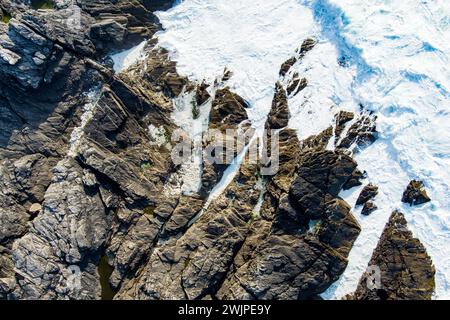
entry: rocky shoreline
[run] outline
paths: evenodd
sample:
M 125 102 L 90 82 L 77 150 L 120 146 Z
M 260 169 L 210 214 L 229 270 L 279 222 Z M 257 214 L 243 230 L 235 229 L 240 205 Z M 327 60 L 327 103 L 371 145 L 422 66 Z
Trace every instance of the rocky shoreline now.
M 174 110 L 173 99 L 193 92 L 192 120 L 209 102 L 211 106 L 207 131 L 234 129 L 251 132 L 244 145 L 234 145 L 232 152 L 236 157 L 253 143 L 268 143 L 253 138 L 245 100 L 227 87 L 228 72 L 216 83 L 195 83 L 179 75 L 166 50 L 157 47 L 155 38 L 147 43 L 147 57 L 121 73 L 114 73 L 109 55 L 152 37 L 161 26 L 152 11 L 169 9 L 173 1 L 56 1 L 38 10 L 27 0 L 0 0 L 3 21 L 0 25 L 0 109 L 0 299 L 264 299 L 315 299 L 340 277 L 346 268 L 350 251 L 361 230 L 350 205 L 338 196 L 342 190 L 366 183 L 359 205 L 368 206 L 379 190 L 366 182 L 352 155 L 376 140 L 376 117 L 363 110 L 358 114 L 342 112 L 336 114 L 336 124 L 317 135 L 300 141 L 295 131 L 289 128 L 288 96 L 296 95 L 308 85 L 307 79 L 290 71 L 290 66 L 307 55 L 314 54 L 315 40 L 306 38 L 292 58 L 282 65 L 272 105 L 265 127 L 274 130 L 279 139 L 280 163 L 277 175 L 264 177 L 260 173 L 265 161 L 252 162 L 245 156 L 233 180 L 217 198 L 209 199 L 212 191 L 221 181 L 228 166 L 202 163 L 201 188 L 194 194 L 165 191 L 180 173 L 180 166 L 172 162 L 171 153 L 175 143 L 169 137 L 178 127 L 172 117 Z M 370 262 L 381 266 L 383 297 L 405 299 L 430 299 L 434 288 L 434 268 L 421 243 L 412 237 L 400 213 L 394 213 Z M 405 192 L 405 201 L 416 205 L 424 201 L 423 185 L 412 184 L 419 192 Z M 367 292 L 362 279 L 353 299 L 380 299 L 380 292 Z M 149 126 L 162 132 L 157 138 L 149 132 Z M 205 149 L 215 144 L 214 140 L 204 140 Z M 410 281 L 404 274 L 419 274 Z M 375 215 L 373 205 L 365 210 Z M 386 261 L 386 251 L 393 260 Z

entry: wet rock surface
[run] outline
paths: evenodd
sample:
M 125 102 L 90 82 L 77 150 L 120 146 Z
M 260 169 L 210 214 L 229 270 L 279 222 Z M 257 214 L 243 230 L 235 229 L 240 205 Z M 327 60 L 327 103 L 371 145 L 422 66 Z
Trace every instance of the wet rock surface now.
M 271 112 L 269 113 L 267 122 L 266 127 L 269 129 L 280 129 L 286 127 L 288 124 L 290 116 L 287 98 L 287 94 L 281 83 L 277 83 L 276 85 L 274 99 L 273 99 Z
M 379 137 L 376 130 L 376 117 L 369 114 L 362 113 L 358 117 L 350 126 L 347 131 L 345 136 L 340 139 L 341 140 L 336 140 L 336 148 L 361 148 L 371 144 Z M 345 115 L 341 114 L 336 120 L 338 125 L 337 128 L 337 132 L 342 132 L 343 125 L 349 121 L 350 114 Z
M 384 230 L 382 235 L 369 263 L 370 270 L 368 270 L 361 280 L 355 293 L 349 298 L 359 300 L 422 300 L 431 299 L 434 290 L 435 284 L 434 278 L 435 272 L 432 262 L 424 247 L 418 239 L 414 238 L 412 234 L 408 229 L 407 223 L 402 213 L 398 212 L 394 212 Z
M 357 206 L 366 204 L 369 200 L 371 200 L 376 197 L 376 196 L 378 193 L 378 187 L 372 184 L 368 184 L 368 185 L 364 187 L 359 196 L 356 202 L 356 204 Z
M 293 65 L 297 62 L 297 58 L 295 57 L 291 57 L 283 63 L 280 69 L 280 76 L 285 76 L 289 71 Z
M 407 203 L 409 203 L 411 206 L 416 205 L 420 205 L 431 201 L 425 189 L 424 183 L 421 181 L 414 180 L 410 182 L 402 196 L 402 202 Z
M 379 208 L 371 201 L 367 201 L 364 205 L 362 210 L 361 213 L 363 215 L 367 216 L 371 214 Z
M 294 74 L 288 85 L 286 90 L 288 96 L 293 97 L 297 95 L 302 90 L 307 87 L 308 83 L 307 79 L 305 78 L 301 78 L 297 72 L 296 74 Z
M 298 50 L 298 52 L 300 55 L 300 57 L 302 57 L 307 53 L 313 49 L 317 43 L 316 40 L 312 39 L 313 38 L 309 38 L 304 40 L 301 46 Z
M 217 89 L 214 99 L 213 98 L 208 127 L 208 131 L 204 139 L 203 144 L 204 149 L 203 154 L 203 167 L 201 193 L 205 197 L 222 178 L 224 172 L 232 161 L 242 152 L 253 134 L 253 130 L 250 126 L 246 110 L 248 104 L 240 96 L 234 93 L 227 87 Z

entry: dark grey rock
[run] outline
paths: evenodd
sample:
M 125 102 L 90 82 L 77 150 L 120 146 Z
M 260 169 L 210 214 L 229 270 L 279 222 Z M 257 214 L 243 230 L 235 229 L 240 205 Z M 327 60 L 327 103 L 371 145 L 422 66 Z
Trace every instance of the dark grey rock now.
M 368 184 L 368 185 L 364 187 L 359 196 L 356 202 L 356 206 L 363 205 L 370 200 L 374 199 L 378 193 L 378 187 L 372 184 Z
M 272 104 L 272 108 L 268 116 L 268 119 L 266 123 L 266 129 L 279 129 L 283 128 L 287 126 L 290 118 L 290 114 L 288 104 L 286 91 L 281 84 L 282 83 L 277 82 L 275 89 L 275 93 Z
M 377 247 L 374 251 L 367 271 L 361 279 L 355 293 L 348 297 L 349 299 L 360 300 L 431 300 L 435 287 L 435 269 L 430 258 L 421 242 L 412 235 L 408 228 L 407 223 L 402 213 L 398 212 L 394 212 L 386 226 L 380 239 Z M 374 274 L 375 269 L 378 273 Z

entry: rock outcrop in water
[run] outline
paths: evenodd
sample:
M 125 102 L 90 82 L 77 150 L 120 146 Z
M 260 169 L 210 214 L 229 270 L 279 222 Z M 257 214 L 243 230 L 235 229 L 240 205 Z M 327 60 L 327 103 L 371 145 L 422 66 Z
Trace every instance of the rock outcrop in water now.
M 350 207 L 343 201 L 332 194 L 339 190 L 339 186 L 345 182 L 349 175 L 344 173 L 354 170 L 353 163 L 348 167 L 345 161 L 329 162 L 328 157 L 339 159 L 339 155 L 324 151 L 318 154 L 314 152 L 307 153 L 301 158 L 296 174 L 297 176 L 288 193 L 278 199 L 278 207 L 273 218 L 260 222 L 253 236 L 244 244 L 242 256 L 233 267 L 234 271 L 229 274 L 226 281 L 218 293 L 218 297 L 224 299 L 312 299 L 325 290 L 344 270 L 347 263 L 346 258 L 360 230 L 359 225 L 350 213 Z M 314 164 L 309 157 L 314 157 L 320 163 L 328 162 L 330 166 L 323 171 L 330 173 L 333 177 L 316 185 L 317 180 L 307 181 L 314 173 Z M 317 205 L 314 210 L 305 209 L 305 205 L 313 202 Z M 317 224 L 313 230 L 309 230 L 309 224 L 312 220 Z
M 170 170 L 169 153 L 150 148 L 146 127 L 150 121 L 173 126 L 169 120 L 171 110 L 170 97 L 159 90 L 142 94 L 144 88 L 116 77 L 111 81 L 112 73 L 109 64 L 101 59 L 107 48 L 99 46 L 94 35 L 99 29 L 97 24 L 111 14 L 108 19 L 119 19 L 129 35 L 138 31 L 153 32 L 160 28 L 154 17 L 146 29 L 131 13 L 152 17 L 140 4 L 120 1 L 115 4 L 91 1 L 85 6 L 34 11 L 28 4 L 1 0 L 0 7 L 11 14 L 12 19 L 6 24 L 0 23 L 0 58 L 1 154 L 0 170 L 2 175 L 0 213 L 1 280 L 0 297 L 12 299 L 95 299 L 100 297 L 100 285 L 97 268 L 100 257 L 123 225 L 130 231 L 134 225 L 144 225 L 142 212 L 154 203 L 143 194 L 159 185 Z M 86 32 L 77 32 L 67 26 L 69 12 L 80 14 L 78 21 Z M 164 83 L 174 84 L 175 77 L 169 63 L 165 65 L 162 74 L 171 74 Z M 117 47 L 130 45 L 139 40 L 124 37 L 122 44 L 114 43 Z M 166 55 L 155 53 L 155 59 L 164 65 Z M 128 249 L 126 254 L 136 258 L 140 255 Z M 152 79 L 152 88 L 156 87 L 161 71 L 157 78 Z M 118 218 L 119 207 L 123 209 L 122 219 Z
M 435 272 L 432 262 L 425 249 L 419 240 L 413 237 L 412 233 L 408 230 L 407 223 L 402 213 L 398 212 L 394 212 L 384 230 L 382 235 L 369 263 L 370 269 L 361 280 L 355 293 L 348 298 L 359 300 L 427 300 L 431 299 L 435 286 L 434 276 Z
M 361 214 L 367 216 L 371 214 L 379 208 L 371 201 L 367 201 L 364 205 L 361 211 Z
M 266 128 L 269 129 L 279 129 L 283 128 L 287 126 L 289 121 L 290 115 L 288 104 L 286 91 L 281 84 L 282 83 L 277 82 L 275 89 L 275 94 L 273 99 L 271 112 L 269 113 Z
M 402 202 L 407 203 L 409 203 L 411 206 L 416 205 L 420 205 L 431 201 L 425 189 L 425 187 L 422 181 L 413 180 L 409 184 L 403 194 L 402 198 Z
M 352 148 L 356 147 L 360 148 L 369 145 L 375 141 L 378 137 L 376 129 L 376 117 L 372 115 L 362 113 L 356 120 L 348 129 L 345 136 L 339 140 L 335 140 L 337 148 Z M 350 120 L 350 114 L 346 114 L 340 113 L 336 120 L 337 122 L 337 132 L 342 133 L 342 126 Z

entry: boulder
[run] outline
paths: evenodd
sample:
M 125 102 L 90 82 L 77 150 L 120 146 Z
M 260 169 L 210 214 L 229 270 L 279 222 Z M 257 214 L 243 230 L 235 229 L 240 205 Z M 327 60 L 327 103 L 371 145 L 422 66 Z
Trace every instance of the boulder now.
M 407 203 L 409 203 L 411 206 L 416 205 L 420 205 L 431 201 L 425 189 L 425 187 L 422 181 L 414 180 L 412 180 L 407 187 L 402 197 L 402 202 Z
M 370 116 L 372 115 L 362 114 L 350 127 L 347 132 L 345 137 L 339 140 L 336 140 L 336 148 L 344 148 L 348 149 L 352 147 L 356 147 L 361 148 L 368 145 L 372 143 L 377 140 L 378 135 L 376 129 L 376 117 Z
M 367 216 L 371 214 L 379 208 L 371 201 L 367 201 L 364 205 L 362 210 L 361 213 L 363 215 Z

